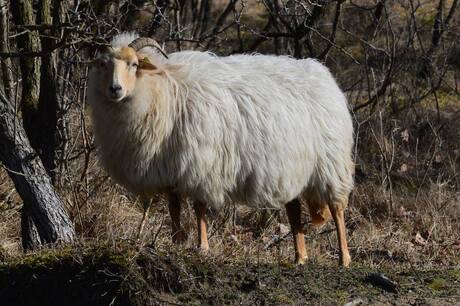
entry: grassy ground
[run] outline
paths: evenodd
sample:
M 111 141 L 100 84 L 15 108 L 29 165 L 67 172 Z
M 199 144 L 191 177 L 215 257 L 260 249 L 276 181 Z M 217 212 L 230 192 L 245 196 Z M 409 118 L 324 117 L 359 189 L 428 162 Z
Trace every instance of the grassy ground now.
M 135 245 L 124 244 L 113 247 L 90 246 L 39 252 L 25 256 L 8 259 L 0 265 L 0 299 L 3 305 L 147 305 L 166 304 L 219 305 L 230 304 L 263 305 L 309 304 L 314 305 L 342 305 L 349 302 L 378 305 L 387 304 L 400 305 L 404 304 L 419 305 L 452 305 L 459 302 L 460 294 L 460 270 L 451 268 L 430 270 L 406 269 L 402 270 L 397 267 L 374 269 L 357 265 L 345 270 L 334 265 L 311 261 L 307 265 L 298 267 L 283 260 L 277 263 L 265 263 L 239 258 L 217 258 L 199 254 L 193 249 L 172 248 L 168 250 L 161 250 L 144 247 L 139 251 Z M 372 278 L 373 273 L 383 273 L 397 284 L 389 287 Z

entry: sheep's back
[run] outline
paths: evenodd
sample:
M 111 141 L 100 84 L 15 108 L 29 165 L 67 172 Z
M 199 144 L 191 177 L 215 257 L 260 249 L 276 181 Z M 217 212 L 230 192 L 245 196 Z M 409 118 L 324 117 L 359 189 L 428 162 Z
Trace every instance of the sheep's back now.
M 206 53 L 182 52 L 171 55 L 171 61 L 191 63 L 183 80 L 188 92 L 186 116 L 183 123 L 173 136 L 175 144 L 181 142 L 180 173 L 178 186 L 198 199 L 219 205 L 224 202 L 227 196 L 234 200 L 254 205 L 278 207 L 296 197 L 307 187 L 315 188 L 327 198 L 331 192 L 347 193 L 351 187 L 351 177 L 348 170 L 351 166 L 352 126 L 345 98 L 327 68 L 313 60 L 296 60 L 286 57 L 254 55 L 241 55 L 219 58 Z

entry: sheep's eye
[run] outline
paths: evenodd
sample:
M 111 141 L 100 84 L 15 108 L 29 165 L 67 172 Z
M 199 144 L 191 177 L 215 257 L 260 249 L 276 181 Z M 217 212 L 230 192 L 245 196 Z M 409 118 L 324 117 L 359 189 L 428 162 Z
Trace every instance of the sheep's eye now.
M 103 68 L 107 65 L 106 64 L 104 61 L 100 61 L 99 64 L 100 67 Z
M 134 62 L 129 65 L 132 67 L 137 68 L 138 66 L 138 64 Z

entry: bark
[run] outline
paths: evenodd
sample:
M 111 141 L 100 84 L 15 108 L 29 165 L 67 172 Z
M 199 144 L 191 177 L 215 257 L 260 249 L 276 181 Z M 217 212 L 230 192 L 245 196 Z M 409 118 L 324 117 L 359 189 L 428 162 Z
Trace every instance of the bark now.
M 32 147 L 38 154 L 48 175 L 54 180 L 55 157 L 55 138 L 57 118 L 57 112 L 56 89 L 54 79 L 54 72 L 53 53 L 43 57 L 45 65 L 41 65 L 41 58 L 25 57 L 20 58 L 20 64 L 22 80 L 21 108 L 24 128 L 28 138 Z M 19 25 L 34 25 L 36 22 L 34 15 L 32 0 L 11 0 L 11 8 L 15 23 Z M 37 52 L 41 50 L 41 43 L 37 32 L 27 32 L 18 36 L 17 43 L 19 51 L 26 52 Z M 28 241 L 29 239 L 33 239 L 38 236 L 32 232 L 34 228 L 28 209 L 24 209 L 21 215 L 22 221 L 22 233 L 23 245 L 35 246 L 40 244 L 40 240 Z M 51 2 L 48 0 L 42 0 L 40 3 L 39 16 L 38 20 L 47 23 L 51 23 Z M 47 37 L 42 40 L 46 47 L 50 47 L 52 43 Z
M 61 184 L 62 186 L 64 178 L 62 174 L 66 166 L 66 158 L 68 153 L 70 137 L 71 133 L 70 128 L 69 106 L 70 100 L 63 98 L 67 96 L 68 85 L 67 81 L 69 72 L 72 68 L 68 65 L 61 64 L 56 66 L 55 79 L 55 91 L 57 104 L 56 147 L 55 157 L 56 159 L 55 163 L 56 165 L 55 175 L 60 176 Z M 64 29 L 59 26 L 67 21 L 67 13 L 69 9 L 69 0 L 53 0 L 53 31 L 52 35 L 64 42 L 66 36 L 70 35 L 70 29 Z M 64 49 L 56 50 L 55 58 L 55 62 L 60 62 L 70 54 L 70 50 L 66 48 Z
M 433 27 L 432 41 L 432 45 L 431 49 L 435 49 L 439 43 L 443 30 L 443 9 L 444 5 L 443 0 L 439 0 L 438 8 L 436 16 L 434 20 Z
M 455 14 L 459 4 L 459 0 L 453 0 L 448 13 L 444 19 L 444 1 L 440 0 L 438 4 L 437 12 L 434 20 L 431 45 L 426 54 L 423 62 L 419 71 L 419 76 L 426 79 L 431 77 L 433 73 L 433 57 L 436 51 L 439 47 L 441 41 L 448 31 L 452 19 Z
M 29 58 L 20 58 L 20 67 L 22 80 L 21 107 L 24 128 L 32 146 L 41 155 L 40 125 L 38 104 L 40 91 L 40 58 L 33 57 Z M 16 24 L 25 25 L 34 25 L 35 21 L 32 4 L 32 0 L 11 0 L 10 5 L 13 17 Z M 23 245 L 35 246 L 40 245 L 41 241 L 37 239 L 38 240 L 28 241 L 38 236 L 28 230 L 33 230 L 33 226 L 25 226 L 25 225 L 34 223 L 26 208 L 21 213 L 21 225 L 25 227 L 21 227 Z M 40 42 L 36 33 L 29 32 L 18 36 L 17 41 L 18 51 L 29 52 L 39 51 L 40 47 Z
M 22 81 L 21 109 L 23 117 L 23 122 L 26 133 L 33 148 L 39 155 L 48 174 L 53 178 L 54 162 L 55 133 L 56 119 L 56 102 L 52 95 L 56 92 L 54 84 L 54 75 L 52 69 L 52 59 L 48 58 L 45 62 L 45 67 L 41 68 L 41 58 L 33 58 L 21 57 L 20 62 Z M 32 0 L 11 0 L 11 7 L 15 23 L 21 25 L 35 25 L 35 20 L 33 12 Z M 17 41 L 19 51 L 31 52 L 38 51 L 41 49 L 41 43 L 37 32 L 29 32 L 22 35 L 18 36 Z M 50 14 L 50 1 L 42 0 L 40 10 L 46 12 L 42 18 L 51 19 Z M 50 44 L 49 40 L 45 40 L 45 44 Z M 45 86 L 40 90 L 41 85 Z
M 40 58 L 20 58 L 20 66 L 22 81 L 21 108 L 24 122 L 24 127 L 32 146 L 40 154 L 38 143 L 38 131 L 40 127 L 38 123 L 38 105 L 40 90 Z M 35 24 L 35 19 L 33 13 L 32 1 L 26 0 L 11 0 L 11 7 L 14 18 L 16 24 L 27 25 L 31 25 Z M 38 51 L 40 48 L 40 43 L 37 34 L 29 32 L 18 36 L 17 39 L 18 51 Z
M 10 52 L 9 48 L 8 29 L 8 9 L 7 4 L 5 0 L 0 0 L 0 52 L 5 53 Z M 12 73 L 13 66 L 10 58 L 6 58 L 1 61 L 2 76 L 3 78 L 3 84 L 6 95 L 11 102 L 14 98 L 13 71 Z
M 54 51 L 41 57 L 41 66 L 40 91 L 38 105 L 38 112 L 41 128 L 40 135 L 37 135 L 40 142 L 38 145 L 41 151 L 40 155 L 47 171 L 54 183 L 55 177 L 55 157 L 56 143 L 57 111 L 58 107 L 56 81 L 56 68 L 55 64 L 56 60 L 56 52 Z M 39 11 L 37 24 L 52 24 L 51 10 L 52 0 L 41 0 L 39 6 Z M 55 40 L 49 37 L 54 36 L 51 30 L 47 30 L 40 38 L 42 49 L 47 49 L 51 50 Z
M 24 210 L 31 219 L 23 219 L 23 229 L 29 230 L 26 235 L 35 235 L 35 231 L 32 230 L 35 224 L 39 238 L 34 238 L 41 243 L 69 242 L 74 239 L 75 233 L 73 225 L 59 198 L 55 192 L 50 179 L 40 159 L 30 145 L 23 128 L 15 122 L 15 116 L 14 111 L 2 91 L 0 93 L 0 160 L 3 164 L 8 174 L 14 183 L 16 189 L 24 203 Z M 35 241 L 22 241 L 25 247 L 36 246 Z
M 21 216 L 22 216 L 21 221 L 21 230 L 22 240 L 21 238 L 23 250 L 27 251 L 28 250 L 33 250 L 41 247 L 45 242 L 40 239 L 40 235 L 36 226 L 32 218 L 32 213 L 27 206 L 23 205 Z

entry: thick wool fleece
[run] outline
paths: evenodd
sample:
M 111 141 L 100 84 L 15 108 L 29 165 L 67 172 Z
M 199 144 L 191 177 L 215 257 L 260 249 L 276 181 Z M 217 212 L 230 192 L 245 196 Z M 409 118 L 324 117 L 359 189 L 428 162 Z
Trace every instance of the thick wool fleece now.
M 219 57 L 207 52 L 184 51 L 170 54 L 168 59 L 163 58 L 153 50 L 147 48 L 141 50 L 159 69 L 153 72 L 139 72 L 134 92 L 118 104 L 107 100 L 97 92 L 97 79 L 102 77 L 94 70 L 90 72 L 88 99 L 91 106 L 95 137 L 103 166 L 114 179 L 131 191 L 146 197 L 164 189 L 173 189 L 198 201 L 202 201 L 218 208 L 229 200 L 252 206 L 278 208 L 305 192 L 314 209 L 321 215 L 327 204 L 346 205 L 348 195 L 352 188 L 353 163 L 351 157 L 353 142 L 353 126 L 346 99 L 328 69 L 313 59 L 296 60 L 286 56 L 242 55 Z M 128 45 L 136 36 L 132 34 L 122 34 L 114 39 L 113 46 L 117 48 Z

